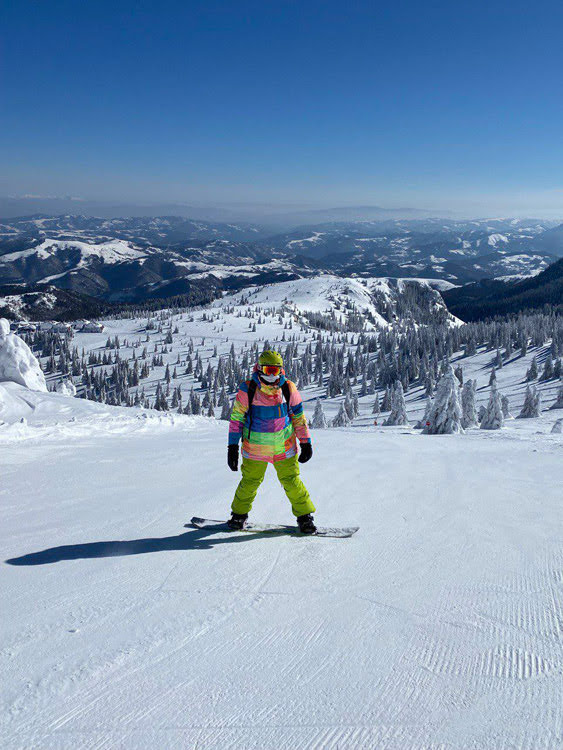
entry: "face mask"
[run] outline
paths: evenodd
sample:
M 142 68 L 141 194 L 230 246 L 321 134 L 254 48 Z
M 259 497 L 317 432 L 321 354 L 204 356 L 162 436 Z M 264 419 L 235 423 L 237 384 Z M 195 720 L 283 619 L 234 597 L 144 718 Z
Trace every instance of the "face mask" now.
M 266 375 L 262 373 L 260 373 L 260 377 L 263 381 L 268 383 L 273 384 L 279 380 L 279 375 Z

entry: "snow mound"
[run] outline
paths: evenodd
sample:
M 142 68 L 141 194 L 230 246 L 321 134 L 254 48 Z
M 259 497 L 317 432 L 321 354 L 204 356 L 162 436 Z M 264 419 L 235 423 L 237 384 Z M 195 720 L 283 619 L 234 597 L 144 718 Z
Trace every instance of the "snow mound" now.
M 186 416 L 175 413 L 107 405 L 58 393 L 34 391 L 13 382 L 0 383 L 0 445 L 32 439 L 61 439 L 113 435 L 130 435 L 148 432 L 158 433 L 172 429 L 179 430 L 209 429 L 218 430 L 224 429 L 224 423 L 202 416 Z
M 32 390 L 47 392 L 47 388 L 45 378 L 38 361 L 24 341 L 18 336 L 10 332 L 9 322 L 5 318 L 0 318 L 0 382 L 14 382 Z
M 72 381 L 73 380 L 63 380 L 57 383 L 56 389 L 57 393 L 67 396 L 74 397 L 77 391 L 76 387 Z

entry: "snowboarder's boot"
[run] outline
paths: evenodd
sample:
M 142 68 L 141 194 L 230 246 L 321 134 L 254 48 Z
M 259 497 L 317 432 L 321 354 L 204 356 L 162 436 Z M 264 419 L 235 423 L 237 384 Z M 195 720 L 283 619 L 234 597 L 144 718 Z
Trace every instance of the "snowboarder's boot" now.
M 245 525 L 249 514 L 239 514 L 232 512 L 231 518 L 227 521 L 227 525 L 229 529 L 234 530 L 242 530 Z
M 317 531 L 314 521 L 313 517 L 310 513 L 297 517 L 297 521 L 299 528 L 300 533 L 307 535 L 314 535 Z

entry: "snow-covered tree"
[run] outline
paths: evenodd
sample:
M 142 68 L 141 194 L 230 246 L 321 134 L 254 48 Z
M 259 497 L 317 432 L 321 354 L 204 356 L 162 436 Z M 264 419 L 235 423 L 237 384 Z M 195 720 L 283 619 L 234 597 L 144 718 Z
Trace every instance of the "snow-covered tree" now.
M 540 381 L 546 381 L 551 379 L 554 375 L 554 369 L 553 360 L 550 353 L 546 359 L 544 364 L 544 368 L 540 377 Z
M 346 410 L 343 402 L 341 402 L 337 416 L 332 420 L 331 427 L 339 427 L 348 426 L 351 421 Z
M 475 401 L 476 389 L 476 380 L 470 380 L 465 381 L 461 395 L 462 417 L 462 428 L 467 429 L 477 426 L 478 420 Z
M 553 425 L 551 431 L 552 434 L 562 434 L 563 432 L 563 418 L 559 418 Z
M 560 385 L 557 394 L 556 400 L 549 409 L 563 409 L 563 385 Z
M 381 405 L 381 411 L 384 412 L 391 410 L 391 392 L 389 387 L 387 387 L 384 394 Z
M 347 394 L 344 400 L 344 407 L 349 418 L 351 422 L 355 417 L 353 402 L 349 395 Z
M 57 383 L 56 387 L 56 391 L 62 395 L 71 396 L 71 397 L 76 396 L 77 391 L 76 387 L 71 379 L 63 379 Z
M 424 434 L 451 434 L 463 432 L 462 421 L 462 410 L 459 395 L 459 382 L 452 367 L 449 366 L 437 384 L 435 396 L 427 420 L 429 424 L 424 427 Z
M 539 417 L 541 413 L 541 395 L 537 387 L 528 385 L 523 406 L 518 418 L 530 418 Z
M 537 360 L 535 355 L 532 360 L 529 368 L 526 374 L 526 380 L 529 381 L 535 380 L 538 376 L 538 365 Z
M 509 411 L 509 401 L 508 396 L 504 395 L 501 395 L 501 403 L 503 415 L 504 419 L 508 419 L 512 418 L 512 416 Z
M 310 427 L 316 429 L 323 429 L 327 428 L 327 422 L 320 399 L 317 399 L 313 416 L 310 422 Z
M 418 429 L 424 429 L 427 425 L 430 415 L 432 407 L 432 400 L 429 396 L 426 400 L 426 404 L 424 414 L 420 420 L 416 423 L 415 428 Z
M 499 391 L 494 383 L 491 388 L 488 404 L 484 415 L 480 425 L 481 429 L 495 430 L 504 427 L 504 420 L 501 397 Z
M 409 423 L 406 411 L 406 406 L 403 389 L 402 385 L 400 381 L 396 381 L 391 397 L 391 411 L 388 417 L 384 422 L 384 426 L 408 425 Z
M 376 393 L 374 402 L 372 410 L 372 414 L 376 416 L 380 414 L 381 410 L 380 406 L 379 397 L 377 393 Z

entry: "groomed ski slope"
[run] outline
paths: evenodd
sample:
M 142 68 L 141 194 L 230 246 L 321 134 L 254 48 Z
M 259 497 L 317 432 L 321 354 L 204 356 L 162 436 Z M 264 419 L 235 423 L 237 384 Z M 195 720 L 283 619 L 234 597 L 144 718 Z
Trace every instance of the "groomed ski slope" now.
M 0 431 L 0 497 L 3 509 L 1 587 L 2 748 L 132 748 L 340 749 L 345 748 L 519 748 L 548 750 L 563 746 L 563 544 L 561 506 L 563 471 L 561 436 L 548 434 L 552 420 L 515 420 L 503 432 L 472 431 L 467 435 L 431 437 L 400 428 L 350 428 L 314 432 L 314 457 L 302 473 L 317 503 L 319 523 L 362 526 L 353 539 L 339 540 L 209 532 L 183 528 L 192 516 L 225 517 L 238 478 L 225 465 L 226 424 L 203 418 L 138 416 L 140 412 L 89 404 L 54 394 L 40 394 L 48 406 L 30 413 L 28 425 L 16 423 Z M 252 517 L 265 522 L 289 522 L 291 513 L 272 472 L 268 472 Z M 12 413 L 24 389 L 8 385 Z

